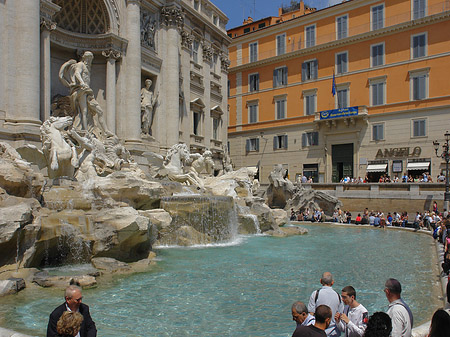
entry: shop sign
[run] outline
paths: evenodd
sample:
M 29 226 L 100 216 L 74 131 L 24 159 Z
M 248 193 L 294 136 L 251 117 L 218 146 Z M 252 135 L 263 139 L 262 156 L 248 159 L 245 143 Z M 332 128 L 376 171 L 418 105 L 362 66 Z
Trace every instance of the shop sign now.
M 354 106 L 356 107 L 350 107 L 337 109 L 322 111 L 320 113 L 320 119 L 322 120 L 338 118 L 343 117 L 347 117 L 354 116 L 358 115 L 358 106 Z
M 415 147 L 412 149 L 409 147 L 402 147 L 400 148 L 380 149 L 377 151 L 376 158 L 408 157 L 416 157 L 420 156 L 421 152 L 421 147 Z

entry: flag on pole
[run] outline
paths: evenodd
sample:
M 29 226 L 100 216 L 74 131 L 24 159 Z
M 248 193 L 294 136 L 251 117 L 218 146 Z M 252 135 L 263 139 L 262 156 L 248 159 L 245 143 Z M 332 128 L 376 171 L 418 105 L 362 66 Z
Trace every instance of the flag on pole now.
M 333 69 L 333 73 L 332 86 L 332 92 L 333 98 L 336 94 L 336 89 L 335 76 L 334 71 Z

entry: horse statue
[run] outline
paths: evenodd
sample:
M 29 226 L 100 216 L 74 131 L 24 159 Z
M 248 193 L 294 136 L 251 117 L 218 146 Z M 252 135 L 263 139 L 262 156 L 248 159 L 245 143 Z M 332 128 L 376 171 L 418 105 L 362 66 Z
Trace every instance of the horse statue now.
M 55 117 L 51 116 L 48 120 L 44 122 L 40 129 L 41 131 L 41 140 L 43 145 L 42 150 L 47 162 L 48 172 L 49 178 L 66 177 L 73 178 L 75 169 L 78 168 L 79 162 L 75 145 L 71 140 L 65 129 L 72 126 L 73 121 L 72 117 Z

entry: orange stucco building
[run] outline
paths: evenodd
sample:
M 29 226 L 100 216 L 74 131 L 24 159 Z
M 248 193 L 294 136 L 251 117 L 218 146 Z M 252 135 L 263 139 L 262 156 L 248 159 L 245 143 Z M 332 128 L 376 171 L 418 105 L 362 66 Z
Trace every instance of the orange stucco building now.
M 291 180 L 303 174 L 313 177 L 316 182 L 338 182 L 343 177 L 368 177 L 372 182 L 385 174 L 392 177 L 406 174 L 414 176 L 429 172 L 433 179 L 444 170 L 443 160 L 436 157 L 432 140 L 442 141 L 450 121 L 450 1 L 434 0 L 351 0 L 319 11 L 301 4 L 280 10 L 277 16 L 254 21 L 249 19 L 241 26 L 228 30 L 228 35 L 233 39 L 229 49 L 231 65 L 229 73 L 229 149 L 235 168 L 259 165 L 261 181 L 265 182 L 274 164 L 282 164 L 288 169 Z

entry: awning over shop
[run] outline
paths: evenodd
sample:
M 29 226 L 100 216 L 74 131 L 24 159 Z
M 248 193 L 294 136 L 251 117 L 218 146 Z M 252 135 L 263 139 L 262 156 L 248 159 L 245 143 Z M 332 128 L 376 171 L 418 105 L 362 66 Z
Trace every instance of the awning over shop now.
M 366 171 L 369 172 L 386 172 L 387 164 L 369 164 L 367 167 Z
M 407 170 L 425 170 L 429 169 L 430 162 L 411 162 L 407 163 Z

